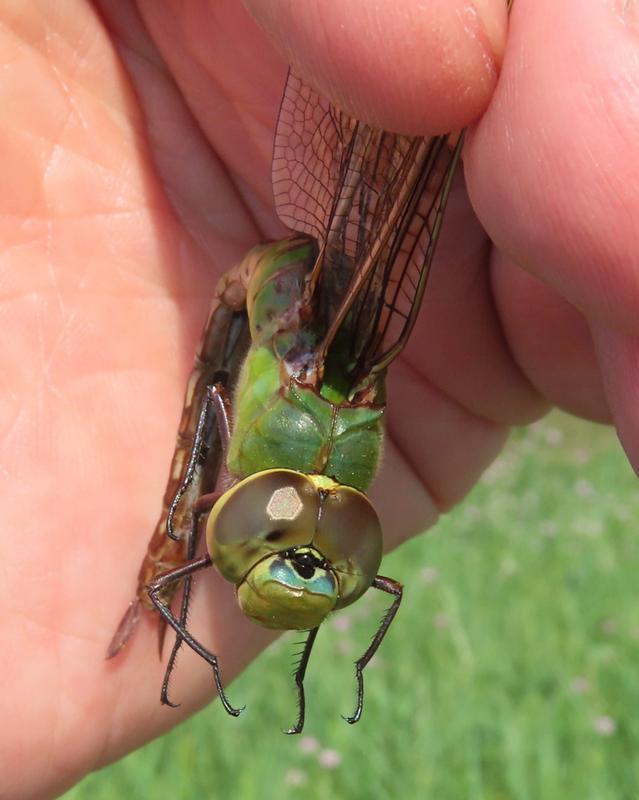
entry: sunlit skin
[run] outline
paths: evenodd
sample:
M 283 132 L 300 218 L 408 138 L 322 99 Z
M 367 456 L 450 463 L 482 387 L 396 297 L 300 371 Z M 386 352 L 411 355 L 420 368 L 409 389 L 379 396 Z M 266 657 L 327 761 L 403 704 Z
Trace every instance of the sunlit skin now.
M 212 697 L 209 667 L 184 652 L 171 689 L 182 708 L 166 709 L 158 701 L 162 672 L 152 623 L 142 625 L 121 659 L 105 663 L 104 650 L 134 587 L 136 571 L 158 514 L 185 382 L 209 297 L 218 276 L 261 239 L 285 235 L 273 212 L 269 174 L 273 129 L 286 70 L 284 59 L 237 0 L 124 3 L 0 3 L 2 75 L 2 330 L 2 570 L 0 579 L 2 678 L 2 793 L 14 799 L 50 797 L 88 773 L 173 726 Z M 454 0 L 422 3 L 358 0 L 358 4 L 307 0 L 304 14 L 292 13 L 293 2 L 253 2 L 252 8 L 302 76 L 369 121 L 400 131 L 433 133 L 475 122 L 465 149 L 465 173 L 477 219 L 459 182 L 452 196 L 420 322 L 404 355 L 393 367 L 389 388 L 388 437 L 382 473 L 373 492 L 388 549 L 428 526 L 463 497 L 502 447 L 508 426 L 537 419 L 553 404 L 602 422 L 614 417 L 625 449 L 639 464 L 639 261 L 636 232 L 639 213 L 638 63 L 639 12 L 635 3 L 516 0 L 501 77 L 506 20 L 501 0 Z M 220 657 L 227 684 L 261 650 L 271 635 L 241 617 L 231 586 L 211 572 L 199 584 L 191 624 Z

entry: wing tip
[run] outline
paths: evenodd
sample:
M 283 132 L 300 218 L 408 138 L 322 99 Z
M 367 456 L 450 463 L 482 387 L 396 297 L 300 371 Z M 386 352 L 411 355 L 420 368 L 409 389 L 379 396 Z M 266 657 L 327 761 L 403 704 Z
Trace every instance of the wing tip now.
M 132 636 L 139 622 L 141 611 L 141 605 L 139 599 L 137 598 L 130 603 L 117 627 L 105 654 L 105 659 L 110 660 L 118 655 Z

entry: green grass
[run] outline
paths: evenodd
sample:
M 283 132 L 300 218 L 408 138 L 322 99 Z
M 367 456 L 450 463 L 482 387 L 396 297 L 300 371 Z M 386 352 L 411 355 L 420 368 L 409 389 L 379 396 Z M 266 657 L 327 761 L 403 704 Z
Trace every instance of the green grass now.
M 401 548 L 384 562 L 384 572 L 402 579 L 406 586 L 405 601 L 394 627 L 367 675 L 366 709 L 360 725 L 348 726 L 338 714 L 351 711 L 353 686 L 351 662 L 365 646 L 384 604 L 369 595 L 321 631 L 307 680 L 308 716 L 303 739 L 278 734 L 294 717 L 294 698 L 290 680 L 294 638 L 285 637 L 262 656 L 232 687 L 231 698 L 249 705 L 241 719 L 232 720 L 215 704 L 168 735 L 84 781 L 65 796 L 66 800 L 107 800 L 120 797 L 189 799 L 223 797 L 251 799 L 417 797 L 438 800 L 636 800 L 639 796 L 639 614 L 635 598 L 639 568 L 639 495 L 635 479 L 611 431 L 554 414 L 524 433 L 519 432 L 467 501 L 442 521 L 435 530 Z

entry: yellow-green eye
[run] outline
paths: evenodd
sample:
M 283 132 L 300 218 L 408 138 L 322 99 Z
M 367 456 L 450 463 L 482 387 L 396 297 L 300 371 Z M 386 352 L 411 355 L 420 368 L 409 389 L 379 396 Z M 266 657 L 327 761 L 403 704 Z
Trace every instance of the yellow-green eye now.
M 246 614 L 266 627 L 282 629 L 310 629 L 318 626 L 330 611 L 354 602 L 371 586 L 381 560 L 382 538 L 380 523 L 370 502 L 360 491 L 337 484 L 325 476 L 307 475 L 290 470 L 274 469 L 252 474 L 227 491 L 214 507 L 207 522 L 207 545 L 213 561 L 223 576 L 237 586 L 238 601 Z
M 331 564 L 338 577 L 340 585 L 340 592 L 336 607 L 341 608 L 354 602 L 370 587 L 378 571 L 382 556 L 383 542 L 381 524 L 373 506 L 364 494 L 350 487 L 337 485 L 325 494 L 313 544 Z
M 226 492 L 213 508 L 207 522 L 207 548 L 217 568 L 226 579 L 238 585 L 258 561 L 273 553 L 287 550 L 292 547 L 310 544 L 315 531 L 319 509 L 320 497 L 312 481 L 306 476 L 291 470 L 274 469 L 257 473 L 246 478 Z

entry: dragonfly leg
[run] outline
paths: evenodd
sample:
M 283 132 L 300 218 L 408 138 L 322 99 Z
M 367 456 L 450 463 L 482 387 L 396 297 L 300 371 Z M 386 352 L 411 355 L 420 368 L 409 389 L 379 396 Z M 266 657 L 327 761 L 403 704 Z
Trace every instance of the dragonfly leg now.
M 192 512 L 191 528 L 189 534 L 187 546 L 186 562 L 192 561 L 195 557 L 198 536 L 199 522 L 202 515 L 209 512 L 219 497 L 219 493 L 205 494 L 197 500 Z M 177 633 L 176 638 L 167 664 L 161 690 L 161 704 L 176 708 L 181 704 L 171 702 L 168 694 L 170 679 L 174 669 L 177 657 L 184 639 Z M 186 627 L 192 587 L 192 574 L 188 574 L 184 581 L 179 620 L 181 627 Z
M 195 639 L 186 628 L 180 619 L 176 618 L 169 606 L 162 601 L 162 591 L 167 585 L 176 581 L 187 580 L 192 577 L 195 573 L 212 565 L 211 557 L 206 554 L 160 576 L 151 583 L 147 588 L 150 599 L 163 618 L 174 630 L 179 637 L 180 645 L 182 640 L 212 667 L 215 682 L 219 697 L 227 713 L 233 716 L 238 716 L 244 708 L 237 709 L 230 704 L 223 689 L 220 672 L 218 658 Z
M 283 732 L 289 735 L 299 734 L 303 730 L 305 715 L 305 701 L 304 680 L 307 667 L 313 647 L 319 629 L 317 626 L 308 633 L 295 674 L 295 682 L 297 687 L 298 697 L 298 716 L 295 724 L 289 729 Z
M 208 434 L 214 417 L 221 445 L 223 466 L 226 460 L 227 447 L 230 436 L 230 405 L 223 385 L 219 383 L 207 387 L 201 409 L 187 468 L 170 506 L 167 518 L 167 533 L 173 539 L 179 539 L 174 530 L 174 518 L 177 507 L 193 479 L 198 465 L 206 456 L 205 443 L 209 438 Z M 219 491 L 201 496 L 194 502 L 191 512 L 191 521 L 187 542 L 186 563 L 191 562 L 195 557 L 198 538 L 199 522 L 202 515 L 209 512 L 219 497 Z M 173 707 L 179 706 L 170 700 L 168 692 L 170 679 L 183 641 L 185 641 L 178 631 L 166 668 L 161 691 L 161 703 Z M 185 629 L 192 587 L 192 574 L 188 574 L 184 581 L 179 620 L 180 626 Z
M 379 575 L 373 580 L 372 587 L 393 595 L 394 599 L 383 618 L 369 646 L 364 653 L 355 663 L 355 667 L 357 686 L 357 699 L 355 711 L 351 716 L 343 718 L 350 724 L 358 722 L 362 715 L 364 693 L 363 670 L 376 652 L 384 638 L 400 606 L 403 590 L 402 584 L 390 578 Z
M 205 443 L 210 438 L 209 433 L 214 419 L 216 424 L 220 440 L 222 453 L 222 464 L 225 465 L 230 433 L 230 405 L 224 387 L 220 382 L 208 386 L 202 404 L 187 467 L 173 498 L 170 505 L 167 518 L 167 534 L 172 539 L 177 541 L 181 538 L 174 528 L 174 518 L 183 496 L 188 489 L 193 480 L 199 465 L 205 460 L 207 455 Z
M 181 705 L 172 701 L 169 696 L 169 687 L 170 681 L 183 640 L 177 633 L 166 667 L 162 683 L 160 700 L 162 705 L 166 705 L 172 708 L 177 708 Z M 180 611 L 180 625 L 187 614 L 192 584 L 192 577 L 190 576 L 185 579 Z

